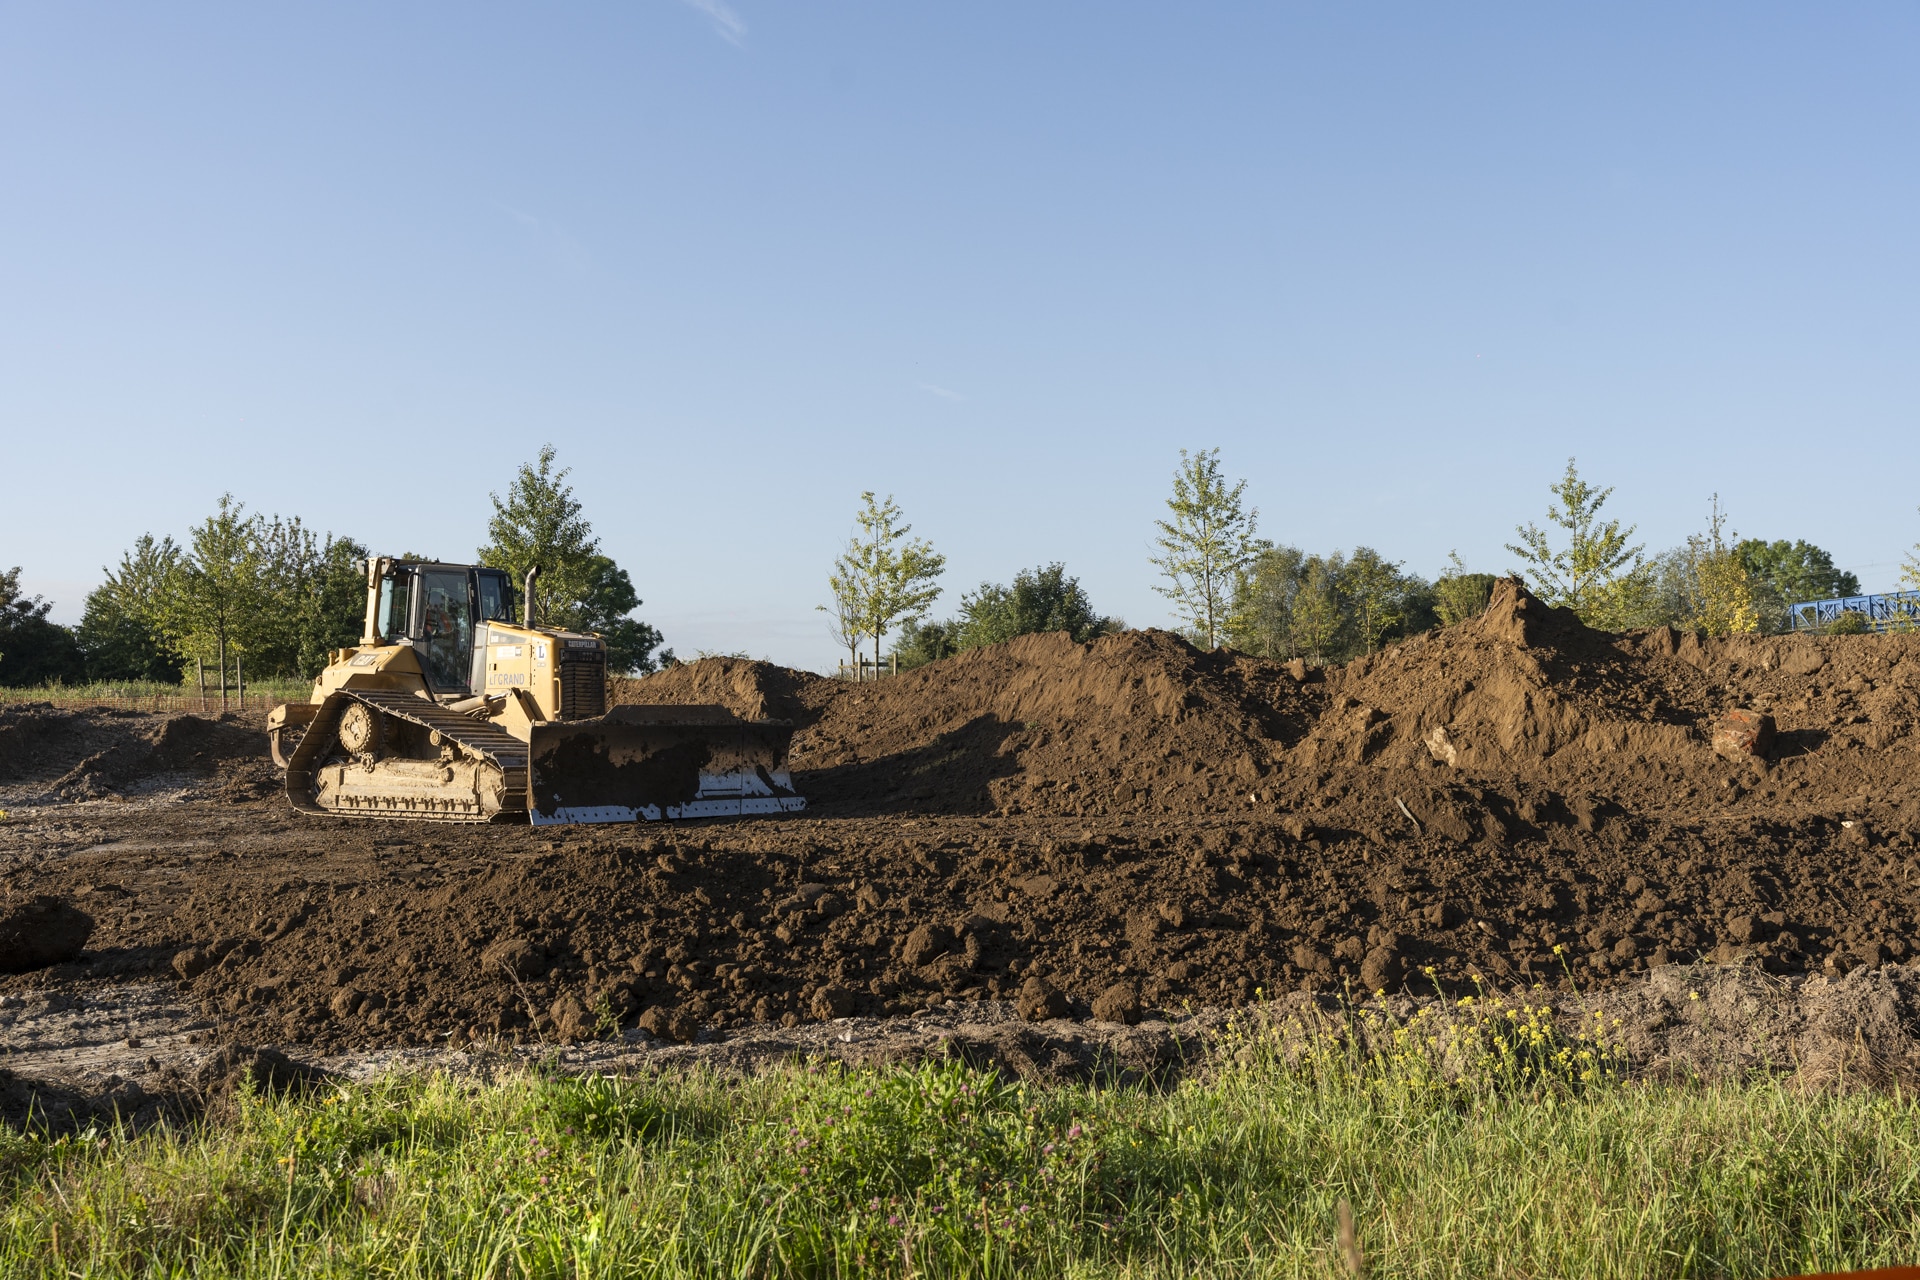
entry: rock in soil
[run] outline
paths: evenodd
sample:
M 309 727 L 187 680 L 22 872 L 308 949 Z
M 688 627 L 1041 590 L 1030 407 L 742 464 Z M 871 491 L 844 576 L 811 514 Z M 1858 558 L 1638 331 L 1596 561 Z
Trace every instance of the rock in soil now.
M 1713 729 L 1711 744 L 1714 752 L 1724 758 L 1736 760 L 1763 759 L 1771 748 L 1776 727 L 1770 715 L 1745 709 L 1735 709 L 1727 713 Z

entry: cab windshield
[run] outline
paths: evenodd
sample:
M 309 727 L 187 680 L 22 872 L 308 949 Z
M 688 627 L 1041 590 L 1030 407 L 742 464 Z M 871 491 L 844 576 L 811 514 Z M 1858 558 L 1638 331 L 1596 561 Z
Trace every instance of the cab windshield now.
M 466 687 L 471 659 L 472 621 L 472 603 L 467 572 L 428 571 L 421 572 L 421 648 L 430 681 L 439 689 L 462 689 Z

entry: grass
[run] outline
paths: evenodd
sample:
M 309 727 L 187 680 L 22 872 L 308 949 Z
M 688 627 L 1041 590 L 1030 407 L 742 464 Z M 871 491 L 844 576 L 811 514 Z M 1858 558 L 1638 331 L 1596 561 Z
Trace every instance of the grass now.
M 139 710 L 199 710 L 200 692 L 196 682 L 179 685 L 147 681 L 107 681 L 76 684 L 55 684 L 26 687 L 0 687 L 0 705 L 46 702 L 65 707 L 102 706 Z M 247 708 L 266 708 L 280 702 L 309 700 L 314 682 L 296 677 L 269 677 L 257 683 L 249 677 L 245 690 Z M 209 687 L 205 703 L 216 713 L 221 703 L 217 682 Z M 228 693 L 230 709 L 238 709 L 237 690 L 230 681 Z
M 1192 1276 L 1497 1276 L 1754 1276 L 1909 1262 L 1920 1256 L 1920 1110 L 1906 1097 L 1866 1091 L 1800 1092 L 1762 1078 L 1724 1086 L 1630 1081 L 1595 1037 L 1565 1039 L 1529 1010 L 1483 1006 L 1448 1026 L 1375 1023 L 1363 1039 L 1245 1037 L 1218 1070 L 1167 1089 L 1027 1086 L 951 1063 L 869 1070 L 806 1063 L 745 1080 L 695 1072 L 623 1080 L 516 1075 L 481 1084 L 444 1075 L 335 1086 L 301 1100 L 242 1095 L 224 1119 L 172 1130 L 0 1136 L 0 1272 L 9 1276 Z

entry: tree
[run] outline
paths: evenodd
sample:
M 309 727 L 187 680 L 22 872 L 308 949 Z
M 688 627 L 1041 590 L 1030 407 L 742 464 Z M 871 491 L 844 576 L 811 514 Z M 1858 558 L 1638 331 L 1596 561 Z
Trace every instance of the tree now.
M 366 606 L 366 564 L 370 549 L 357 540 L 327 534 L 318 547 L 318 553 L 294 580 L 298 594 L 288 601 L 296 633 L 291 646 L 295 673 L 310 677 L 317 676 L 326 667 L 334 651 L 356 645 L 362 633 Z
M 1234 590 L 1259 550 L 1254 538 L 1259 511 L 1243 509 L 1244 479 L 1229 487 L 1221 474 L 1217 448 L 1191 454 L 1181 449 L 1171 497 L 1166 501 L 1173 519 L 1156 521 L 1160 554 L 1151 560 L 1171 584 L 1154 590 L 1173 602 L 1194 635 L 1204 639 L 1206 648 L 1217 648 L 1228 626 Z
M 1293 602 L 1292 643 L 1297 652 L 1323 663 L 1338 655 L 1344 647 L 1350 617 L 1345 588 L 1345 561 L 1340 552 L 1325 557 L 1308 556 L 1301 566 L 1300 587 Z
M 218 511 L 191 531 L 187 548 L 168 582 L 160 619 L 163 630 L 183 654 L 217 662 L 221 671 L 227 670 L 230 651 L 245 655 L 249 638 L 260 636 L 268 597 L 264 585 L 260 517 L 247 515 L 243 506 L 226 493 L 220 498 Z
M 963 596 L 959 616 L 942 622 L 913 622 L 904 626 L 892 650 L 901 667 L 918 666 L 969 649 L 1000 643 L 1019 635 L 1065 631 L 1077 644 L 1124 629 L 1122 621 L 1097 614 L 1078 579 L 1067 574 L 1061 562 L 1018 572 L 1011 586 L 983 581 L 976 590 Z
M 1690 536 L 1684 548 L 1685 577 L 1691 588 L 1684 606 L 1682 624 L 1710 635 L 1744 634 L 1759 630 L 1760 618 L 1751 581 L 1736 548 L 1728 544 L 1724 530 L 1726 518 L 1719 506 L 1717 494 L 1712 499 L 1707 532 Z
M 24 597 L 19 584 L 20 567 L 0 572 L 0 686 L 26 687 L 84 679 L 84 664 L 72 632 L 46 619 L 52 604 L 39 596 Z
M 1343 661 L 1374 651 L 1387 641 L 1434 625 L 1433 588 L 1417 575 L 1406 574 L 1371 548 L 1360 547 L 1349 557 L 1337 552 L 1325 557 L 1305 554 L 1296 548 L 1263 545 L 1236 592 L 1232 634 L 1235 644 L 1266 657 L 1307 657 L 1317 662 Z
M 1357 548 L 1347 562 L 1343 585 L 1366 653 L 1371 654 L 1382 639 L 1406 622 L 1407 578 L 1400 571 L 1400 563 L 1387 561 L 1376 550 L 1363 546 Z
M 1598 513 L 1614 489 L 1595 489 L 1580 478 L 1575 460 L 1570 458 L 1563 479 L 1549 488 L 1558 503 L 1548 509 L 1548 520 L 1569 534 L 1566 548 L 1554 551 L 1546 533 L 1532 523 L 1517 528 L 1521 543 L 1506 546 L 1529 567 L 1524 573 L 1543 602 L 1572 608 L 1589 626 L 1616 631 L 1632 626 L 1642 612 L 1652 578 L 1643 558 L 1643 545 L 1628 545 L 1635 527 L 1621 528 L 1619 520 L 1600 522 Z
M 1760 539 L 1743 539 L 1734 544 L 1733 551 L 1748 577 L 1784 607 L 1795 603 L 1860 595 L 1860 583 L 1856 575 L 1837 569 L 1830 553 L 1803 540 L 1766 542 Z
M 849 666 L 858 670 L 859 646 L 864 636 L 859 569 L 860 541 L 854 536 L 834 563 L 834 569 L 828 580 L 832 604 L 816 606 L 816 610 L 829 614 L 829 634 L 838 646 L 846 648 L 849 653 Z
M 521 465 L 504 501 L 497 493 L 489 495 L 495 511 L 488 524 L 489 543 L 476 552 L 481 564 L 506 571 L 517 585 L 523 583 L 529 568 L 539 567 L 533 590 L 533 620 L 547 626 L 600 633 L 607 642 L 610 671 L 643 674 L 657 669 L 661 660 L 671 661 L 671 651 L 653 656 L 662 638 L 656 629 L 627 615 L 642 604 L 627 574 L 600 551 L 600 544 L 566 480 L 571 468 L 554 469 L 557 450 L 549 443 L 541 448 L 534 463 Z
M 925 539 L 908 539 L 912 527 L 901 520 L 902 512 L 891 495 L 881 504 L 869 490 L 862 494 L 862 508 L 856 515 L 857 531 L 829 580 L 837 594 L 843 590 L 851 594 L 859 636 L 872 636 L 874 659 L 878 664 L 883 637 L 898 622 L 917 622 L 941 592 L 935 581 L 944 570 L 945 557 L 935 552 Z
M 1276 546 L 1263 540 L 1257 544 L 1254 558 L 1236 584 L 1228 635 L 1237 648 L 1269 658 L 1300 656 L 1294 630 L 1295 606 L 1302 588 L 1307 557 L 1300 549 L 1289 546 Z
M 960 650 L 954 638 L 955 624 L 950 620 L 945 622 L 925 621 L 904 625 L 892 648 L 893 656 L 901 669 L 911 669 L 952 656 Z
M 355 644 L 364 620 L 366 547 L 351 539 L 315 534 L 297 517 L 285 519 L 277 515 L 254 522 L 255 555 L 260 568 L 260 613 L 249 637 L 248 660 L 262 673 L 317 675 L 327 664 L 332 651 Z
M 184 658 L 163 630 L 167 598 L 182 555 L 170 537 L 157 540 L 147 533 L 123 556 L 118 570 L 104 570 L 106 580 L 88 596 L 76 636 L 90 680 L 141 680 L 178 684 L 183 674 Z
M 1497 578 L 1491 574 L 1469 572 L 1455 550 L 1449 554 L 1449 571 L 1438 578 L 1433 585 L 1434 607 L 1438 621 L 1444 626 L 1453 626 L 1485 614 Z
M 954 626 L 954 643 L 959 650 L 1002 642 L 1018 635 L 1065 630 L 1077 644 L 1113 630 L 1115 621 L 1098 615 L 1077 578 L 1068 576 L 1060 562 L 1018 572 L 1011 587 L 984 581 L 973 594 L 962 597 L 961 617 Z
M 599 633 L 605 642 L 609 670 L 617 674 L 645 674 L 677 663 L 672 649 L 660 649 L 664 637 L 651 625 L 629 615 L 642 604 L 627 572 L 605 555 L 594 555 L 589 562 L 586 589 L 577 614 L 579 629 Z

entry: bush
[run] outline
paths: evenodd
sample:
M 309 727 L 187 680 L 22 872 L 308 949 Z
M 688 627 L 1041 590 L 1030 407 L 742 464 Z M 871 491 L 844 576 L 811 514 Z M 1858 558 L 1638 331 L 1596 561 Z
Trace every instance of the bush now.
M 1489 604 L 1493 587 L 1498 580 L 1495 575 L 1484 573 L 1456 573 L 1440 577 L 1433 585 L 1434 612 L 1441 625 L 1450 626 L 1482 616 Z

